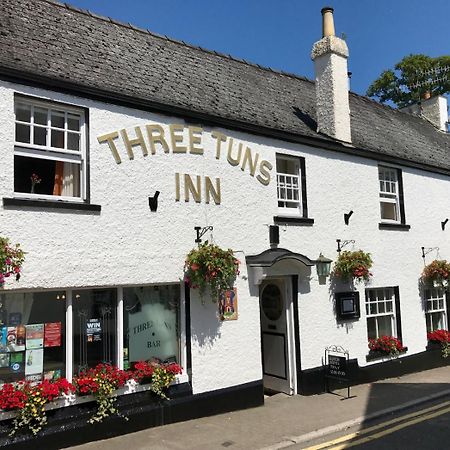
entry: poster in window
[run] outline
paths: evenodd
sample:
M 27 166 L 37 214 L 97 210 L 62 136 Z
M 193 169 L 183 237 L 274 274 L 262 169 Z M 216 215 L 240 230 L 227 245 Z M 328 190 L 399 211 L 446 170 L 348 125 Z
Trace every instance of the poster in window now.
M 177 319 L 177 314 L 175 309 L 170 306 L 170 297 L 166 298 L 165 293 L 161 296 L 162 290 L 146 289 L 137 291 L 139 302 L 139 308 L 136 308 L 135 312 L 129 314 L 129 364 L 141 360 L 152 360 L 164 362 L 170 360 L 177 360 L 178 350 Z
M 54 322 L 52 323 L 46 323 L 44 333 L 44 347 L 57 347 L 61 346 L 61 331 L 62 329 L 61 322 Z
M 10 363 L 10 354 L 8 353 L 4 353 L 0 354 L 0 368 L 2 368 L 9 367 Z
M 237 288 L 232 289 L 224 291 L 219 295 L 219 315 L 222 321 L 237 320 L 238 318 L 238 307 Z
M 1 353 L 5 353 L 8 352 L 7 343 L 8 327 L 4 326 L 3 325 L 0 329 L 0 351 Z
M 44 344 L 44 324 L 34 324 L 26 326 L 26 346 L 27 350 L 30 349 L 38 349 L 43 348 Z
M 32 349 L 30 350 L 26 350 L 25 359 L 25 375 L 42 374 L 43 370 L 43 361 L 44 349 Z
M 25 350 L 25 325 L 20 325 L 17 327 L 7 327 L 7 351 L 12 352 L 20 352 Z
M 18 312 L 14 312 L 9 314 L 9 318 L 8 323 L 10 326 L 17 326 L 21 324 L 22 322 L 22 313 Z
M 10 364 L 9 366 L 11 371 L 15 373 L 20 373 L 24 371 L 24 357 L 25 353 L 23 352 L 18 352 L 14 353 L 10 353 Z
M 89 319 L 86 323 L 86 329 L 87 341 L 88 343 L 99 342 L 102 340 L 102 336 L 101 319 L 97 318 L 92 318 L 94 319 Z
M 61 378 L 62 377 L 62 373 L 61 369 L 55 369 L 57 370 L 52 370 L 44 372 L 44 379 L 50 381 L 55 381 Z

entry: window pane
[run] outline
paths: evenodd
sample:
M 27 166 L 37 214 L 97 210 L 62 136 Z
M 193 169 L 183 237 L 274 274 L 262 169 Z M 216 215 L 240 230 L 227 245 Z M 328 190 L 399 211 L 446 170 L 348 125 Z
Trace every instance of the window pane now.
M 397 207 L 395 203 L 390 203 L 380 202 L 381 212 L 381 218 L 387 220 L 392 220 L 396 221 L 398 220 L 397 215 Z
M 47 120 L 48 114 L 48 110 L 45 108 L 35 107 L 34 110 L 34 123 L 37 124 L 44 125 L 48 125 Z
M 384 336 L 382 335 L 388 336 L 392 336 L 393 334 L 392 325 L 392 321 L 391 316 L 380 316 L 382 317 L 377 317 L 378 325 L 378 329 L 379 337 Z
M 377 314 L 377 304 L 375 303 L 371 303 L 370 306 L 370 314 Z
M 124 361 L 125 367 L 130 366 L 139 361 L 179 362 L 180 358 L 179 339 L 179 323 L 180 289 L 179 285 L 167 285 L 163 286 L 155 286 L 131 288 L 124 288 Z
M 385 303 L 383 302 L 379 302 L 378 305 L 378 312 L 381 313 L 385 313 Z
M 16 104 L 16 120 L 24 122 L 30 122 L 31 120 L 31 107 L 30 105 L 20 104 Z
M 377 338 L 376 327 L 376 318 L 368 318 L 367 321 L 368 333 L 368 337 L 371 339 L 375 339 Z
M 87 290 L 73 291 L 73 344 L 74 366 L 74 374 L 78 374 L 81 371 L 89 367 L 94 367 L 100 363 L 107 363 L 116 364 L 116 353 L 115 349 L 116 341 L 116 289 L 91 289 Z
M 65 117 L 64 112 L 58 111 L 51 111 L 51 126 L 64 129 L 65 127 Z
M 80 165 L 65 162 L 18 156 L 14 156 L 14 190 L 15 192 L 74 197 L 80 197 Z M 31 178 L 34 173 L 41 182 L 33 183 Z
M 34 139 L 33 143 L 37 145 L 47 146 L 47 128 L 34 126 L 33 130 L 34 135 Z
M 30 127 L 26 125 L 18 124 L 16 124 L 16 140 L 17 142 L 30 143 Z
M 67 117 L 68 123 L 68 128 L 69 130 L 78 131 L 80 130 L 80 119 L 78 116 L 74 115 L 68 114 L 68 119 Z
M 55 130 L 51 130 L 51 146 L 53 147 L 60 148 L 64 148 L 64 131 Z
M 71 150 L 77 150 L 77 152 L 80 148 L 79 142 L 80 140 L 80 135 L 76 133 L 68 133 L 68 139 L 67 148 Z
M 8 293 L 0 294 L 0 315 L 1 319 L 0 334 L 0 383 L 11 382 L 26 379 L 30 381 L 40 381 L 44 379 L 55 379 L 65 376 L 65 294 L 61 292 L 22 293 Z

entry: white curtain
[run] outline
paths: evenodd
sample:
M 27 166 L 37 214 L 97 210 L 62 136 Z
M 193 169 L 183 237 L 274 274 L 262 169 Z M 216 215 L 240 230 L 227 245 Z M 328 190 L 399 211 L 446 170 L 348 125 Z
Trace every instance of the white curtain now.
M 77 164 L 68 163 L 64 163 L 62 189 L 61 196 L 80 197 L 80 166 Z

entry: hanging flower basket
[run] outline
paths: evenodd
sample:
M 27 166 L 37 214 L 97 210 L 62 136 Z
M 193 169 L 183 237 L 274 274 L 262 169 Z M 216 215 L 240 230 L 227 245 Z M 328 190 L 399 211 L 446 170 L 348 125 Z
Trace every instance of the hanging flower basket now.
M 450 272 L 450 263 L 445 260 L 434 260 L 429 264 L 424 267 L 421 278 L 424 283 L 432 285 L 435 287 L 440 287 L 447 288 L 449 284 Z
M 370 253 L 367 253 L 361 250 L 356 251 L 344 251 L 340 253 L 334 265 L 332 275 L 335 277 L 345 281 L 368 282 L 372 276 L 370 270 L 373 264 Z
M 15 246 L 10 246 L 9 239 L 0 236 L 0 289 L 4 286 L 6 279 L 12 276 L 18 281 L 20 279 L 21 267 L 23 263 L 25 258 L 24 253 L 20 247 L 20 244 L 16 244 Z
M 234 257 L 233 250 L 229 249 L 225 250 L 216 245 L 205 242 L 204 244 L 200 244 L 198 248 L 192 249 L 187 256 L 185 264 L 185 280 L 191 288 L 200 290 L 200 295 L 203 296 L 206 288 L 210 289 L 213 301 L 217 301 L 220 293 L 233 288 L 235 280 L 239 272 L 239 260 Z

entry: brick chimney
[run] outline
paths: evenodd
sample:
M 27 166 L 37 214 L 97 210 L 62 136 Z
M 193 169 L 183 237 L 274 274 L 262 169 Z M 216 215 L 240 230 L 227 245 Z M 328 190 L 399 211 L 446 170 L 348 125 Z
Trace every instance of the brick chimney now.
M 447 125 L 449 121 L 448 110 L 448 105 L 447 98 L 440 95 L 426 98 L 422 100 L 418 103 L 402 108 L 401 111 L 404 112 L 421 117 L 434 125 L 438 129 L 445 132 L 447 131 Z
M 325 7 L 321 10 L 322 16 L 322 39 L 315 43 L 312 48 L 311 57 L 314 62 L 315 74 L 316 102 L 318 132 L 322 133 L 341 141 L 351 142 L 350 114 L 348 86 L 348 71 L 347 67 L 348 49 L 345 41 L 335 36 L 333 13 L 333 8 Z

